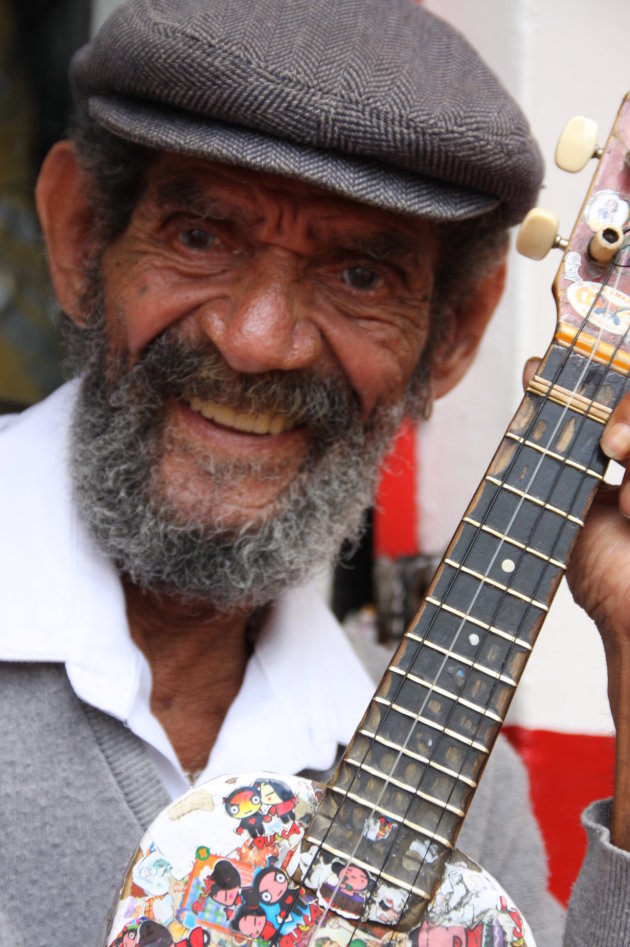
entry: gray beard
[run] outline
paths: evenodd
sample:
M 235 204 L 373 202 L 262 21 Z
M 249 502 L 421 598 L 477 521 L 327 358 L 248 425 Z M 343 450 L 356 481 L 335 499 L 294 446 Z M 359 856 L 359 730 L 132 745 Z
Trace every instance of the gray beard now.
M 113 364 L 108 359 L 104 332 L 92 323 L 88 358 L 73 422 L 72 463 L 75 493 L 81 515 L 99 548 L 136 586 L 192 604 L 201 603 L 220 609 L 261 606 L 275 599 L 286 588 L 303 583 L 317 568 L 335 558 L 344 539 L 359 539 L 366 509 L 372 502 L 379 463 L 402 418 L 403 406 L 376 409 L 367 423 L 362 423 L 358 400 L 343 377 L 325 380 L 303 372 L 275 372 L 262 375 L 238 375 L 228 366 L 214 347 L 188 346 L 177 340 L 177 333 L 171 329 L 150 344 L 132 369 L 122 357 Z M 275 497 L 273 513 L 264 521 L 231 528 L 222 521 L 221 510 L 213 511 L 213 522 L 201 524 L 179 510 L 165 494 L 159 475 L 160 460 L 169 445 L 164 430 L 164 407 L 166 398 L 196 396 L 262 412 L 284 412 L 309 429 L 309 452 L 292 482 Z M 275 476 L 268 464 L 264 471 L 249 463 L 217 464 L 205 453 L 196 462 L 217 483 L 236 476 Z

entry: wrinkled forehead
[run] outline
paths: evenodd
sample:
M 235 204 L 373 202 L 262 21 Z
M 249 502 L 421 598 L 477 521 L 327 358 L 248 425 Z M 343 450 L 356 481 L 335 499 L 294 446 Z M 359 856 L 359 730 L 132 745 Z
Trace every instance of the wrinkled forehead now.
M 264 172 L 166 152 L 161 154 L 148 170 L 142 204 L 154 213 L 181 213 L 200 220 L 224 220 L 248 229 L 253 233 L 264 233 L 266 229 L 279 227 L 292 228 L 315 243 L 337 238 L 350 240 L 377 256 L 401 255 L 421 246 L 425 251 L 436 243 L 436 225 L 418 216 L 374 207 L 339 195 L 319 186 L 276 173 Z

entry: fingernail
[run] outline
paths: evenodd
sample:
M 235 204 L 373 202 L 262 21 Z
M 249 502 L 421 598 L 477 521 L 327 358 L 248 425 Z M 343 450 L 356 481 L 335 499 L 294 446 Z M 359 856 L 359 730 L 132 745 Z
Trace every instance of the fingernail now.
M 601 448 L 605 455 L 614 460 L 624 460 L 630 453 L 630 425 L 620 422 L 616 422 L 610 428 L 606 428 L 602 436 L 600 444 Z

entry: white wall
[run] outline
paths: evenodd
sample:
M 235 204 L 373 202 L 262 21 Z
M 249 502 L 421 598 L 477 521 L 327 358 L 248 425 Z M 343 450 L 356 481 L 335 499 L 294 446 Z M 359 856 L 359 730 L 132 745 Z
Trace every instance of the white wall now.
M 625 0 L 560 0 L 425 0 L 425 5 L 457 26 L 482 53 L 526 112 L 546 159 L 546 175 L 540 202 L 560 215 L 561 233 L 568 236 L 593 173 L 594 163 L 577 175 L 567 175 L 552 164 L 557 137 L 566 121 L 574 114 L 583 114 L 598 120 L 604 142 L 622 98 L 630 87 L 628 40 L 630 36 L 630 3 Z M 555 326 L 555 306 L 549 290 L 561 258 L 556 251 L 540 264 L 521 259 L 513 251 L 507 290 L 476 365 L 460 388 L 438 405 L 420 440 L 419 459 L 424 515 L 421 531 L 422 548 L 429 552 L 443 548 L 457 523 L 521 397 L 520 374 L 525 357 L 545 352 Z M 512 721 L 535 727 L 606 733 L 612 730 L 605 692 L 605 673 L 599 637 L 587 618 L 576 608 L 563 585 L 547 621 L 513 706 Z

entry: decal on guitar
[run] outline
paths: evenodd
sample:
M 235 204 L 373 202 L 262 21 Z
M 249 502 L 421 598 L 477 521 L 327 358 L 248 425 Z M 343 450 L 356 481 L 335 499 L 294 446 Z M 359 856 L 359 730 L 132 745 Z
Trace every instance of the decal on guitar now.
M 609 340 L 614 336 L 623 336 L 630 326 L 630 296 L 614 288 L 591 282 L 573 283 L 567 291 L 567 296 L 574 309 L 582 319 L 587 319 L 590 324 L 602 330 L 602 337 Z
M 623 227 L 627 219 L 630 206 L 618 193 L 611 189 L 603 189 L 595 192 L 586 205 L 584 215 L 587 224 L 594 233 L 608 225 Z
M 564 323 L 580 329 L 581 334 L 590 325 L 600 341 L 614 343 L 617 337 L 624 336 L 630 326 L 630 296 L 616 287 L 602 283 L 601 275 L 591 261 L 574 250 L 566 254 L 563 266 L 567 300 L 573 312 L 564 310 Z M 596 192 L 584 208 L 584 220 L 589 230 L 596 232 L 607 225 L 623 226 L 626 221 L 630 205 L 613 190 L 605 189 Z M 593 280 L 594 271 L 601 278 L 597 281 Z
M 216 779 L 188 793 L 159 816 L 143 838 L 127 875 L 107 941 L 108 947 L 121 947 L 144 942 L 166 947 L 243 947 L 252 942 L 258 947 L 274 944 L 284 947 L 435 947 L 457 943 L 478 947 L 486 943 L 523 947 L 534 943 L 519 912 L 495 882 L 464 855 L 456 852 L 445 872 L 443 882 L 421 925 L 406 933 L 392 929 L 403 911 L 407 893 L 383 879 L 375 882 L 367 868 L 347 858 L 315 858 L 319 848 L 303 841 L 314 810 L 323 797 L 323 789 L 302 778 L 254 774 L 250 777 Z M 396 834 L 393 820 L 375 815 L 366 825 L 362 837 L 375 843 Z
M 607 364 L 626 372 L 630 366 L 630 360 L 624 346 L 619 347 L 630 326 L 630 295 L 613 283 L 619 281 L 619 269 L 611 281 L 611 272 L 589 256 L 589 242 L 593 235 L 610 227 L 624 228 L 627 224 L 630 203 L 615 188 L 594 189 L 575 228 L 573 244 L 580 243 L 584 248 L 582 252 L 572 249 L 566 253 L 556 287 L 559 297 L 559 323 L 555 338 L 564 345 L 573 347 L 601 363 Z M 624 170 L 618 173 L 624 178 Z

